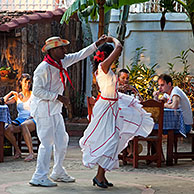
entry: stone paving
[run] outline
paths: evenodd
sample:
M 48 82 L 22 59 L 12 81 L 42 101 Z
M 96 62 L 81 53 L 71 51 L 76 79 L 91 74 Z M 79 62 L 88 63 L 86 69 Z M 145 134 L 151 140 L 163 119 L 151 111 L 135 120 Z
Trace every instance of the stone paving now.
M 139 168 L 135 169 L 130 164 L 123 166 L 121 161 L 120 169 L 115 170 L 107 173 L 108 179 L 114 184 L 114 188 L 103 189 L 93 186 L 91 181 L 95 174 L 97 168 L 92 169 L 88 169 L 83 166 L 81 160 L 82 154 L 78 145 L 78 138 L 72 138 L 71 136 L 66 159 L 64 165 L 68 173 L 76 178 L 76 183 L 59 183 L 57 187 L 52 188 L 34 187 L 30 186 L 28 183 L 35 169 L 36 161 L 26 162 L 22 159 L 14 160 L 13 157 L 5 157 L 5 162 L 0 164 L 0 194 L 63 194 L 71 194 L 81 193 L 86 194 L 93 193 L 91 194 L 102 193 L 119 193 L 123 194 L 127 193 L 136 194 L 150 194 L 154 193 L 159 194 L 165 194 L 169 193 L 172 194 L 185 193 L 190 194 L 194 193 L 194 163 L 190 160 L 181 160 L 177 165 L 171 166 L 167 166 L 163 163 L 161 168 L 157 168 L 155 164 L 150 164 L 148 167 L 144 162 L 140 162 Z M 183 141 L 180 146 L 184 149 L 188 147 L 188 143 Z M 166 141 L 163 142 L 164 151 L 165 153 Z M 53 164 L 53 159 L 51 163 L 51 169 Z

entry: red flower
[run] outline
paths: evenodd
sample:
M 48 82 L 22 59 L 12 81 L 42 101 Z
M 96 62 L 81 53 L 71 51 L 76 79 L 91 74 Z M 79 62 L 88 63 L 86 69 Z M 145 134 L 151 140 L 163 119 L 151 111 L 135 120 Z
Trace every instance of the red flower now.
M 100 52 L 101 51 L 97 51 L 96 55 L 94 57 L 94 61 L 95 61 L 99 62 L 104 60 L 105 58 L 105 56 L 104 51 Z

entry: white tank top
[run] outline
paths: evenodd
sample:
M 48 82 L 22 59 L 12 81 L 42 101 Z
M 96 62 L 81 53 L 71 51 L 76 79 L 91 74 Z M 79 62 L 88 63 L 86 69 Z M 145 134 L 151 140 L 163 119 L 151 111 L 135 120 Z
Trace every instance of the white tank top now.
M 30 110 L 31 96 L 30 97 L 26 102 L 22 102 L 18 97 L 17 104 L 18 117 L 21 118 L 26 118 L 30 117 Z

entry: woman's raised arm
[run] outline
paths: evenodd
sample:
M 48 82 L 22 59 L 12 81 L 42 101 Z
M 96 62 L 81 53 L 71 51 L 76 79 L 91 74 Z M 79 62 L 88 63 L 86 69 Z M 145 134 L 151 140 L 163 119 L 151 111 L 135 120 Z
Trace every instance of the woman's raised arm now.
M 120 55 L 122 51 L 122 45 L 119 40 L 118 40 L 115 38 L 109 36 L 107 39 L 107 42 L 112 43 L 114 43 L 114 49 L 112 53 L 101 63 L 102 69 L 105 72 L 103 73 L 108 73 L 109 70 L 112 64 Z

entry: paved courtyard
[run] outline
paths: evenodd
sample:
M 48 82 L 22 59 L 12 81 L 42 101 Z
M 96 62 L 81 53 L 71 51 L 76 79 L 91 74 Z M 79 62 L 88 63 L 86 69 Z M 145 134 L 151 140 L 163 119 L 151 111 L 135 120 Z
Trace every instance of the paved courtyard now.
M 190 160 L 182 160 L 176 165 L 167 167 L 164 163 L 161 168 L 157 168 L 155 164 L 151 164 L 148 166 L 142 161 L 139 165 L 139 169 L 134 169 L 130 164 L 123 166 L 121 161 L 120 169 L 115 170 L 107 173 L 108 179 L 114 184 L 114 188 L 103 189 L 92 186 L 92 179 L 95 175 L 96 169 L 88 169 L 83 166 L 81 160 L 81 152 L 78 143 L 78 138 L 70 138 L 70 143 L 64 165 L 69 174 L 77 179 L 75 183 L 59 183 L 57 187 L 52 188 L 34 187 L 30 186 L 28 183 L 35 169 L 36 161 L 28 162 L 24 162 L 23 159 L 15 160 L 11 157 L 5 157 L 5 162 L 0 164 L 0 194 L 64 194 L 75 194 L 79 193 L 83 194 L 110 193 L 116 193 L 125 194 L 129 193 L 134 194 L 150 194 L 154 193 L 159 194 L 176 194 L 181 193 L 194 194 L 194 163 Z M 180 146 L 184 149 L 188 146 L 188 143 L 183 141 Z M 164 150 L 165 152 L 166 142 L 163 142 Z M 52 168 L 53 161 L 52 159 L 51 168 Z

